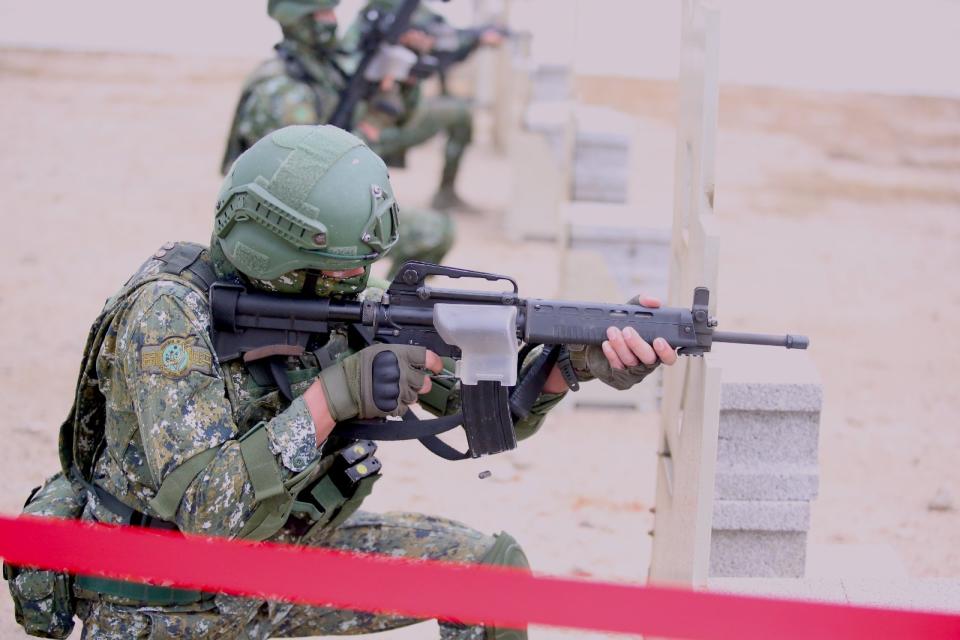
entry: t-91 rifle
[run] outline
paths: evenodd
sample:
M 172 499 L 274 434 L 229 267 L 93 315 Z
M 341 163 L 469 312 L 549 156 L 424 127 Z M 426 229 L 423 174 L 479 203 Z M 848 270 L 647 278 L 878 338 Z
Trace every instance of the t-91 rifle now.
M 300 355 L 335 327 L 344 327 L 367 344 L 380 343 L 421 345 L 440 355 L 456 359 L 463 413 L 402 427 L 393 422 L 357 422 L 338 425 L 336 433 L 375 440 L 416 438 L 423 440 L 462 424 L 470 451 L 456 455 L 438 452 L 435 438 L 424 443 L 436 453 L 452 459 L 497 453 L 517 447 L 512 416 L 523 417 L 536 398 L 559 353 L 558 345 L 603 343 L 609 326 L 634 328 L 647 343 L 662 337 L 683 356 L 701 356 L 710 351 L 714 342 L 775 346 L 806 350 L 809 338 L 797 335 L 770 335 L 716 331 L 717 321 L 708 314 L 709 291 L 702 286 L 695 290 L 692 308 L 650 308 L 634 305 L 521 298 L 516 281 L 507 276 L 412 261 L 402 266 L 381 300 L 355 301 L 298 298 L 248 291 L 241 285 L 215 282 L 210 292 L 215 352 L 222 363 L 242 358 L 249 368 L 267 372 L 284 395 L 291 396 L 283 362 L 286 357 Z M 510 283 L 510 291 L 435 288 L 426 283 L 431 276 Z M 546 345 L 542 358 L 519 379 L 522 352 L 536 345 Z

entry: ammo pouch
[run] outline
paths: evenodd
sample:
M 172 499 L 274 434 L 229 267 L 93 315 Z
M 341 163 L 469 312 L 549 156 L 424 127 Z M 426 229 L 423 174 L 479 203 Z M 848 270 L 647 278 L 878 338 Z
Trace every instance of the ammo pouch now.
M 371 493 L 373 485 L 380 477 L 380 461 L 374 456 L 377 446 L 372 440 L 358 440 L 336 452 L 330 461 L 324 460 L 330 468 L 319 479 L 299 492 L 292 506 L 290 517 L 287 522 L 287 528 L 305 542 L 320 533 L 337 527 L 356 511 L 367 496 Z
M 7 581 L 14 603 L 15 618 L 28 635 L 49 638 L 67 638 L 74 626 L 75 602 L 72 591 L 72 576 L 64 573 L 3 564 L 3 576 Z M 51 478 L 41 487 L 36 488 L 27 500 L 23 513 L 28 515 L 76 519 L 81 516 L 86 500 L 85 491 L 60 473 Z

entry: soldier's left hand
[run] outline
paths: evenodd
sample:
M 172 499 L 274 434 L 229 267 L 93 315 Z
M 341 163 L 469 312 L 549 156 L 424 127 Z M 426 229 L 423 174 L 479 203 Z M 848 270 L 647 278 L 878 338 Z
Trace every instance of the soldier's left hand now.
M 632 327 L 622 331 L 615 327 L 608 327 L 606 340 L 600 345 L 569 345 L 570 363 L 578 380 L 584 382 L 596 378 L 617 390 L 625 390 L 640 382 L 661 364 L 673 365 L 677 359 L 676 351 L 663 338 L 657 338 L 651 346 Z M 544 388 L 546 392 L 556 393 L 567 388 L 560 373 L 555 370 L 550 375 Z M 655 298 L 637 295 L 626 303 L 655 308 L 660 307 L 660 301 Z
M 648 343 L 631 327 L 621 330 L 612 326 L 607 329 L 607 341 L 603 342 L 601 346 L 603 353 L 612 369 L 623 370 L 642 364 L 652 368 L 659 362 L 668 365 L 673 365 L 677 359 L 676 352 L 663 337 L 655 339 L 652 346 Z M 636 304 L 650 308 L 657 308 L 662 305 L 658 299 L 645 296 L 635 296 L 627 304 Z

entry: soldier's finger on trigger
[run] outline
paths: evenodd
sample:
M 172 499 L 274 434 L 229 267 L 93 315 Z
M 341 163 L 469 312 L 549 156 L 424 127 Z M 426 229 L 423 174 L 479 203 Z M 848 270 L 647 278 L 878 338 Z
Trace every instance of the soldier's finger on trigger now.
M 423 385 L 421 387 L 418 393 L 421 395 L 429 393 L 432 388 L 432 382 L 430 376 L 425 376 Z
M 608 362 L 613 369 L 622 369 L 626 368 L 611 345 L 609 341 L 605 341 L 601 344 L 601 348 L 608 361 Z
M 435 353 L 427 349 L 425 364 L 426 368 L 435 373 L 440 373 L 443 368 L 443 363 L 439 356 Z

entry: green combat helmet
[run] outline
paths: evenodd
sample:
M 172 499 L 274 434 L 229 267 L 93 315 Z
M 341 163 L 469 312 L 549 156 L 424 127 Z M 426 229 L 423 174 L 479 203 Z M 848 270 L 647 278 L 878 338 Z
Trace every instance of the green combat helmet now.
M 313 14 L 318 11 L 334 10 L 341 0 L 268 0 L 268 15 L 280 24 L 284 37 L 314 49 L 331 49 L 335 47 L 337 26 L 336 22 L 314 20 Z
M 268 15 L 282 25 L 285 24 L 291 24 L 304 17 L 318 11 L 335 9 L 341 0 L 268 0 Z
M 333 126 L 289 126 L 264 137 L 235 161 L 218 196 L 213 240 L 228 262 L 255 286 L 273 292 L 323 295 L 359 293 L 366 285 L 371 263 L 383 257 L 398 240 L 398 208 L 384 163 L 358 137 Z M 362 273 L 348 278 L 327 277 L 321 271 L 348 271 L 363 267 Z

